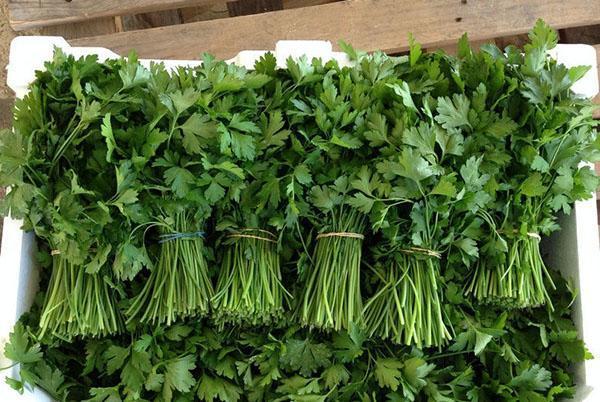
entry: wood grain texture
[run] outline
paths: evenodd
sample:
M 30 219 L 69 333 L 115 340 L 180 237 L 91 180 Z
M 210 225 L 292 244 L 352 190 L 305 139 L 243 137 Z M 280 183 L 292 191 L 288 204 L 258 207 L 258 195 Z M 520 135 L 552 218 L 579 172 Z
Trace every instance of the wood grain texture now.
M 61 0 L 8 0 L 9 14 L 9 21 L 14 30 L 22 30 L 39 27 L 76 22 L 99 17 L 110 17 L 122 15 L 135 14 L 164 10 L 170 10 L 185 7 L 201 5 L 212 0 L 75 0 L 71 1 Z
M 206 0 L 201 6 L 193 7 L 188 7 L 180 9 L 181 16 L 184 24 L 185 23 L 210 20 L 229 17 L 230 13 L 229 9 L 228 2 L 223 0 Z M 284 9 L 289 9 L 314 6 L 336 2 L 342 0 L 280 0 Z
M 129 50 L 136 49 L 140 57 L 184 59 L 197 58 L 205 50 L 221 58 L 230 58 L 243 49 L 273 49 L 278 39 L 313 39 L 330 40 L 335 44 L 342 39 L 363 50 L 372 51 L 378 49 L 394 53 L 408 49 L 408 33 L 412 32 L 425 48 L 439 47 L 455 42 L 465 31 L 473 41 L 518 34 L 529 31 L 538 18 L 542 18 L 555 28 L 560 28 L 600 23 L 600 0 L 517 0 L 507 1 L 481 0 L 468 2 L 453 0 L 349 0 L 325 5 L 280 11 L 129 32 L 72 41 L 75 46 L 103 46 L 125 55 Z
M 96 18 L 83 22 L 78 22 L 61 25 L 48 26 L 40 29 L 40 34 L 52 36 L 61 36 L 67 39 L 71 39 L 94 36 L 111 34 L 119 31 L 114 18 L 110 17 L 105 17 L 103 18 Z
M 284 10 L 285 9 L 290 9 L 303 7 L 307 7 L 325 4 L 342 1 L 340 0 L 282 0 Z

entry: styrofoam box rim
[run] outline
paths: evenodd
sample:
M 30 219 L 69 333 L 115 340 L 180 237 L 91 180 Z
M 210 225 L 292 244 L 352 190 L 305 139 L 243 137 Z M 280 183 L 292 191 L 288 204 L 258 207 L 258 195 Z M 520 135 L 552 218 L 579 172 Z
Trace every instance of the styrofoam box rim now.
M 600 280 L 600 254 L 595 196 L 588 200 L 576 203 L 573 213 L 562 220 L 563 229 L 548 240 L 549 248 L 552 252 L 549 259 L 552 266 L 559 268 L 564 275 L 573 279 L 574 284 L 580 288 L 574 311 L 574 318 L 580 332 L 590 351 L 600 358 L 600 324 L 596 319 L 596 308 L 600 307 L 600 292 L 596 291 Z M 21 222 L 6 217 L 4 224 L 0 262 L 0 306 L 0 344 L 4 344 L 16 320 L 31 306 L 37 287 L 38 274 L 33 264 L 35 241 L 32 233 L 24 233 L 20 228 Z M 22 36 L 14 39 L 11 43 L 7 76 L 7 83 L 20 99 L 27 93 L 28 85 L 35 79 L 35 71 L 43 68 L 44 62 L 51 60 L 55 46 L 66 53 L 77 56 L 96 54 L 100 61 L 120 56 L 105 48 L 91 47 L 72 47 L 61 37 L 35 36 Z M 594 97 L 598 92 L 598 69 L 594 47 L 586 45 L 558 45 L 550 54 L 568 67 L 579 65 L 591 65 L 591 70 L 572 89 L 582 97 Z M 324 60 L 335 59 L 342 65 L 351 65 L 346 53 L 333 52 L 331 43 L 326 41 L 278 41 L 274 53 L 279 68 L 285 68 L 285 60 L 290 56 L 296 58 L 305 54 L 308 58 L 318 57 Z M 600 401 L 600 360 L 590 360 L 575 368 L 579 386 L 576 401 Z M 229 62 L 249 68 L 253 67 L 255 61 L 267 51 L 261 50 L 247 50 L 241 52 Z M 196 66 L 202 62 L 195 60 L 140 60 L 141 64 L 148 65 L 153 61 L 163 62 L 167 68 L 182 66 Z M 51 401 L 50 397 L 42 391 L 34 390 L 19 397 L 19 401 Z M 17 394 L 2 382 L 0 389 L 0 400 L 16 400 Z M 16 376 L 18 371 L 14 368 L 12 375 Z

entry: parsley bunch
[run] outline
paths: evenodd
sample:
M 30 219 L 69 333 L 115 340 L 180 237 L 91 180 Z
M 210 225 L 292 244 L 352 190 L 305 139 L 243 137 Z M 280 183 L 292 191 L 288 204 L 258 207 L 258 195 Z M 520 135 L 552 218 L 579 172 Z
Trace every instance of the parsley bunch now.
M 548 304 L 552 307 L 548 289 L 555 286 L 541 256 L 540 249 L 540 237 L 558 230 L 557 215 L 559 211 L 570 213 L 572 201 L 588 198 L 599 182 L 589 167 L 580 162 L 594 160 L 597 154 L 596 123 L 591 116 L 592 109 L 585 100 L 574 97 L 570 88 L 589 68 L 583 67 L 566 68 L 545 55 L 557 42 L 557 34 L 539 21 L 530 34 L 531 43 L 526 45 L 523 54 L 511 46 L 504 55 L 494 47 L 486 47 L 479 53 L 473 53 L 464 42 L 455 67 L 466 73 L 457 74 L 455 79 L 464 89 L 466 96 L 463 103 L 464 118 L 457 121 L 461 130 L 468 134 L 465 144 L 465 155 L 483 155 L 482 170 L 488 204 L 478 214 L 483 230 L 489 234 L 479 239 L 482 252 L 466 290 L 480 301 L 497 303 L 511 307 L 528 307 Z M 488 86 L 474 80 L 473 70 L 477 70 Z
M 233 134 L 238 133 L 245 139 L 238 152 L 235 147 L 230 159 L 239 159 L 239 182 L 228 202 L 221 202 L 215 209 L 216 231 L 220 233 L 216 246 L 222 250 L 215 294 L 212 299 L 213 319 L 221 326 L 225 324 L 276 325 L 284 318 L 284 313 L 289 304 L 290 296 L 283 283 L 280 252 L 282 248 L 281 241 L 284 224 L 282 211 L 284 182 L 289 176 L 290 166 L 278 155 L 288 149 L 290 132 L 285 126 L 278 99 L 281 95 L 281 82 L 273 82 L 275 59 L 270 55 L 266 55 L 257 62 L 255 72 L 249 74 L 262 80 L 260 85 L 249 86 L 254 92 L 232 110 L 234 119 L 227 124 Z
M 305 225 L 311 225 L 316 231 L 314 250 L 303 273 L 305 284 L 299 292 L 297 316 L 304 325 L 324 329 L 344 330 L 361 321 L 362 308 L 361 285 L 361 259 L 366 219 L 364 211 L 354 202 L 352 196 L 355 190 L 349 185 L 359 164 L 371 151 L 370 147 L 361 148 L 362 136 L 358 129 L 369 104 L 357 98 L 365 96 L 370 89 L 358 86 L 354 87 L 357 92 L 353 92 L 353 81 L 364 81 L 361 76 L 352 77 L 352 73 L 361 71 L 339 67 L 334 61 L 324 65 L 316 60 L 310 66 L 304 58 L 296 63 L 288 59 L 288 70 L 295 85 L 300 88 L 295 98 L 290 101 L 289 119 L 293 130 L 300 133 L 304 148 L 304 158 L 294 172 L 303 193 L 293 188 L 288 194 L 292 208 Z M 297 197 L 303 195 L 304 208 L 299 210 Z M 308 243 L 300 230 L 303 245 Z
M 104 336 L 118 332 L 121 327 L 120 313 L 115 304 L 115 294 L 121 287 L 115 284 L 109 265 L 109 257 L 112 250 L 109 232 L 118 219 L 118 209 L 126 203 L 128 196 L 115 191 L 115 170 L 106 157 L 98 118 L 111 107 L 110 102 L 95 94 L 91 83 L 102 75 L 108 91 L 112 90 L 110 83 L 119 78 L 118 73 L 126 62 L 117 60 L 107 64 L 99 64 L 94 56 L 76 60 L 57 51 L 52 62 L 48 63 L 46 71 L 40 72 L 28 95 L 15 103 L 14 130 L 3 136 L 2 184 L 11 186 L 11 191 L 2 204 L 13 216 L 24 218 L 24 229 L 34 231 L 52 251 L 52 278 L 46 292 L 44 309 L 40 321 L 40 333 L 53 335 L 67 339 L 77 336 Z

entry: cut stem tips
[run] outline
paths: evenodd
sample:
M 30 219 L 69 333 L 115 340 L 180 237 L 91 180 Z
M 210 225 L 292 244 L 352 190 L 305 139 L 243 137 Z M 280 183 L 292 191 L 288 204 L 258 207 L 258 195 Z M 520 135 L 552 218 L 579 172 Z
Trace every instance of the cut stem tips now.
M 194 316 L 201 317 L 208 313 L 210 300 L 213 295 L 213 288 L 208 273 L 208 267 L 204 251 L 204 239 L 200 236 L 173 236 L 173 234 L 192 233 L 197 233 L 198 227 L 191 221 L 191 214 L 179 212 L 175 214 L 173 227 L 167 225 L 163 226 L 163 239 L 168 239 L 161 243 L 159 256 L 157 264 L 152 270 L 142 290 L 135 298 L 127 311 L 128 323 L 138 318 L 141 322 L 158 325 L 163 324 L 170 325 L 179 318 Z
M 216 293 L 212 300 L 213 312 L 213 318 L 219 325 L 230 324 L 240 324 L 263 325 L 274 322 L 282 318 L 287 303 L 290 296 L 281 282 L 281 274 L 280 263 L 275 236 L 270 232 L 258 229 L 247 229 L 228 235 L 217 283 Z
M 338 330 L 349 329 L 351 324 L 360 324 L 363 308 L 360 285 L 363 236 L 358 232 L 361 220 L 355 212 L 341 217 L 341 226 L 333 225 L 333 232 L 325 233 L 317 239 L 311 270 L 304 290 L 303 299 L 300 309 L 300 320 L 304 325 L 317 328 Z M 344 233 L 349 233 L 357 236 L 349 236 Z
M 395 256 L 390 256 L 388 265 L 383 266 L 385 271 L 379 275 L 382 283 L 378 290 L 367 303 L 365 307 L 365 325 L 370 336 L 377 336 L 383 339 L 389 339 L 395 343 L 407 345 L 415 345 L 420 348 L 444 345 L 451 337 L 444 315 L 441 299 L 440 276 L 440 260 L 432 256 L 417 254 L 410 254 L 400 253 Z
M 83 267 L 73 265 L 58 253 L 52 256 L 53 266 L 50 280 L 46 294 L 40 320 L 40 338 L 49 333 L 63 339 L 70 339 L 77 336 L 103 337 L 117 333 L 121 330 L 122 322 L 119 312 L 115 307 L 114 296 L 112 291 L 100 273 L 87 274 Z
M 507 260 L 503 263 L 498 263 L 490 259 L 479 260 L 472 277 L 466 288 L 466 294 L 471 294 L 478 302 L 493 304 L 510 308 L 520 308 L 537 307 L 546 304 L 552 308 L 551 300 L 547 290 L 547 285 L 554 289 L 555 286 L 540 254 L 540 240 L 538 236 L 525 235 L 508 238 L 508 249 Z

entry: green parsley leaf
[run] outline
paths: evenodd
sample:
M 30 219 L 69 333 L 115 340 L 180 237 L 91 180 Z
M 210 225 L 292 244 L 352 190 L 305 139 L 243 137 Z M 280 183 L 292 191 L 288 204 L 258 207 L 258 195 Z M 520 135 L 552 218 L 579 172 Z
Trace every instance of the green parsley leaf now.
M 446 97 L 442 97 L 438 98 L 438 104 L 437 109 L 438 115 L 434 117 L 436 121 L 442 125 L 442 127 L 448 130 L 458 128 L 471 127 L 469 120 L 469 115 L 470 103 L 467 97 L 462 94 L 454 94 L 452 98 Z
M 384 388 L 385 387 L 390 388 L 393 392 L 398 389 L 402 375 L 401 370 L 404 366 L 402 362 L 392 358 L 378 358 L 375 362 L 375 369 L 374 374 L 380 387 Z
M 332 389 L 337 386 L 341 384 L 346 384 L 350 378 L 350 374 L 344 365 L 340 364 L 336 364 L 327 368 L 323 373 L 322 377 L 325 383 L 325 385 L 328 389 Z
M 281 358 L 281 362 L 294 370 L 298 370 L 300 374 L 306 376 L 310 375 L 319 368 L 330 365 L 331 352 L 325 344 L 319 343 L 314 343 L 309 339 L 300 340 L 298 339 L 289 339 L 285 345 L 285 351 Z
M 520 189 L 521 193 L 529 197 L 536 197 L 544 195 L 547 189 L 542 182 L 542 177 L 540 173 L 536 172 L 528 176 L 522 184 L 521 183 Z
M 39 362 L 43 356 L 41 349 L 40 344 L 35 342 L 31 342 L 31 339 L 25 328 L 21 322 L 17 322 L 14 327 L 12 332 L 9 335 L 9 339 L 4 348 L 4 355 L 11 360 L 23 364 Z
M 509 385 L 516 388 L 520 391 L 545 391 L 552 385 L 551 374 L 548 370 L 536 364 L 524 370 L 518 375 L 512 378 Z
M 162 394 L 165 401 L 172 401 L 173 391 L 176 390 L 184 393 L 189 392 L 196 382 L 191 372 L 196 366 L 194 356 L 190 355 L 186 355 L 186 356 L 172 360 L 165 365 L 164 380 Z
M 240 400 L 243 392 L 241 388 L 224 379 L 217 377 L 212 377 L 205 374 L 201 378 L 197 393 L 199 399 L 204 401 L 211 402 L 218 400 L 225 402 L 235 402 Z

